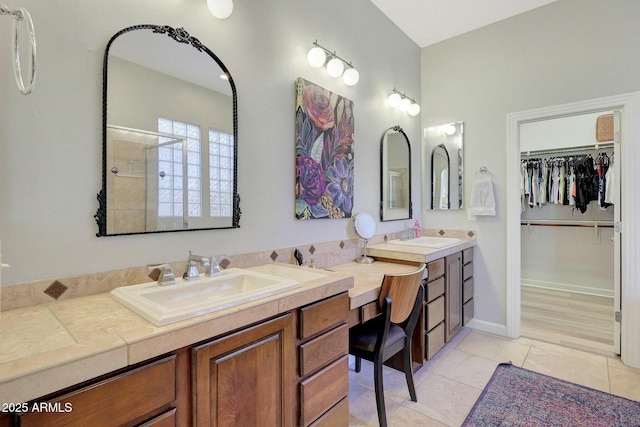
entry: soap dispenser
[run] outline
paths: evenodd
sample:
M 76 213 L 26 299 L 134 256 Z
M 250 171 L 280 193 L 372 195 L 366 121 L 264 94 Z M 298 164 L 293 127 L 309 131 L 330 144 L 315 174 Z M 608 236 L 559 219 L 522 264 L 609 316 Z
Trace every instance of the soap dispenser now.
M 420 224 L 418 219 L 416 219 L 414 224 L 415 238 L 417 238 L 421 237 L 421 229 Z

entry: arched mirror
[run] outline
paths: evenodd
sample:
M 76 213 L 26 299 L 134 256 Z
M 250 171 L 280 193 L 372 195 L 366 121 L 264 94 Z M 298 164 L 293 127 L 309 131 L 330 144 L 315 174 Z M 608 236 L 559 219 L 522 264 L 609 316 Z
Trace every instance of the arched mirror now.
M 449 196 L 450 180 L 449 172 L 450 164 L 450 160 L 448 152 L 443 143 L 433 149 L 431 159 L 432 181 L 432 195 L 431 208 L 434 209 L 448 210 L 450 207 L 450 200 Z
M 99 209 L 95 216 L 100 236 L 239 227 L 240 212 L 237 188 L 237 104 L 235 84 L 229 71 L 214 53 L 184 29 L 153 25 L 138 25 L 121 30 L 110 39 L 105 50 L 103 77 L 103 162 L 102 189 L 98 195 Z
M 381 196 L 380 215 L 381 221 L 386 221 L 408 219 L 412 217 L 411 187 L 411 152 L 409 139 L 400 126 L 395 126 L 385 131 L 382 137 L 380 149 L 381 161 Z
M 457 210 L 463 208 L 463 122 L 459 122 L 425 128 L 425 139 L 423 143 L 423 184 L 425 204 L 425 209 L 442 210 Z

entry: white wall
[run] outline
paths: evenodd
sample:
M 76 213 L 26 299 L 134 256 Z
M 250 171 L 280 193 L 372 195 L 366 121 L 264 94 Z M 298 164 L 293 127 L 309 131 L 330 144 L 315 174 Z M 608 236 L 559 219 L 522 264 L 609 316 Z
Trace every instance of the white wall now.
M 640 13 L 640 2 L 633 0 L 560 0 L 548 5 L 423 49 L 422 54 L 422 83 L 423 127 L 456 121 L 465 121 L 465 188 L 470 188 L 474 172 L 484 165 L 494 174 L 498 215 L 467 222 L 465 212 L 423 212 L 424 225 L 429 227 L 478 229 L 478 244 L 474 261 L 475 297 L 475 316 L 477 320 L 505 326 L 506 312 L 506 167 L 506 116 L 510 113 L 640 90 L 640 56 L 635 54 L 640 31 L 636 21 Z M 467 191 L 465 196 L 467 204 L 471 195 Z
M 0 232 L 3 246 L 3 260 L 13 266 L 3 272 L 3 284 L 103 271 L 185 258 L 188 251 L 233 254 L 351 237 L 349 220 L 296 221 L 294 217 L 294 80 L 301 76 L 355 101 L 355 189 L 354 212 L 367 211 L 376 216 L 379 199 L 379 146 L 381 135 L 389 126 L 401 125 L 412 142 L 412 153 L 420 153 L 420 120 L 385 106 L 385 100 L 394 87 L 415 96 L 420 92 L 420 49 L 367 0 L 286 0 L 236 1 L 233 16 L 221 22 L 208 13 L 205 0 L 102 0 L 80 1 L 4 0 L 9 7 L 26 7 L 33 17 L 38 45 L 38 74 L 34 92 L 26 97 L 19 94 L 12 79 L 9 18 L 5 17 L 0 28 Z M 120 29 L 143 22 L 182 27 L 201 40 L 221 58 L 234 77 L 238 92 L 239 190 L 242 210 L 241 229 L 96 238 L 97 227 L 93 218 L 97 207 L 96 194 L 101 186 L 102 59 L 108 39 Z M 361 80 L 353 89 L 306 64 L 306 54 L 315 39 L 354 64 L 360 70 Z M 401 230 L 401 222 L 378 223 L 378 232 Z M 420 206 L 419 191 L 413 191 L 413 206 Z M 419 189 L 419 172 L 413 174 L 413 188 Z M 419 171 L 419 156 L 413 155 L 413 170 Z
M 529 151 L 542 150 L 577 147 L 591 145 L 603 144 L 605 142 L 598 142 L 596 138 L 596 122 L 598 117 L 605 114 L 611 114 L 613 111 L 604 111 L 578 115 L 525 123 L 520 126 L 520 149 L 523 154 Z

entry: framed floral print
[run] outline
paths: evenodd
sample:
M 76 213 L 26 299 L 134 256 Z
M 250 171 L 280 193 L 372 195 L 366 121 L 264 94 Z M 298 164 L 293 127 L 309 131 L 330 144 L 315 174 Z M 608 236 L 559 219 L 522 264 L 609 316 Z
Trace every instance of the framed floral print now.
M 353 102 L 345 98 L 299 77 L 296 81 L 296 109 L 295 132 L 296 149 L 295 214 L 297 219 L 336 218 L 348 218 L 352 216 L 353 202 L 353 176 L 354 164 L 353 145 L 354 129 Z

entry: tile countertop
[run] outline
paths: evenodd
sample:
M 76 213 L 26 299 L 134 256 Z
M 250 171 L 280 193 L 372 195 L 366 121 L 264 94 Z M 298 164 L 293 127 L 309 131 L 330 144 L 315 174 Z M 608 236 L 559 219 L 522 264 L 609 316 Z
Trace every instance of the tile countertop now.
M 373 257 L 425 263 L 427 263 L 435 260 L 463 250 L 476 245 L 476 240 L 461 238 L 460 242 L 448 247 L 440 248 L 433 248 L 421 246 L 408 246 L 386 243 L 375 244 L 367 247 L 367 255 Z
M 354 278 L 354 287 L 349 290 L 350 304 L 350 309 L 357 308 L 377 299 L 380 291 L 381 284 L 385 274 L 395 274 L 408 273 L 414 271 L 418 268 L 416 265 L 405 264 L 381 261 L 376 261 L 371 264 L 362 264 L 355 262 L 351 262 L 327 268 L 332 271 L 339 271 L 352 274 Z
M 0 403 L 18 403 L 31 400 L 113 371 L 231 331 L 351 289 L 354 282 L 353 276 L 346 272 L 309 269 L 282 263 L 275 263 L 249 268 L 251 270 L 299 280 L 303 285 L 296 289 L 226 309 L 160 327 L 154 325 L 114 300 L 106 293 L 82 297 L 7 311 L 0 313 Z
M 349 290 L 350 304 L 350 309 L 357 308 L 375 300 L 378 296 L 382 280 L 385 273 L 407 273 L 415 270 L 418 264 L 430 262 L 474 246 L 477 240 L 461 238 L 460 243 L 444 248 L 434 248 L 411 246 L 407 246 L 385 243 L 376 244 L 367 247 L 367 255 L 385 260 L 378 260 L 371 264 L 361 264 L 354 262 L 339 265 L 327 268 L 333 271 L 341 271 L 353 274 L 354 278 L 354 287 Z M 415 265 L 399 263 L 400 262 L 408 262 L 415 263 Z M 398 263 L 394 263 L 396 259 Z

